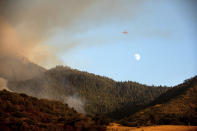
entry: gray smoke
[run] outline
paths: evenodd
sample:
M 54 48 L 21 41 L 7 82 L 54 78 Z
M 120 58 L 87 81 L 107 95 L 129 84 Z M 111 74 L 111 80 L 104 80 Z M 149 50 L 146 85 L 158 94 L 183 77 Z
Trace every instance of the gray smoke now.
M 3 89 L 10 91 L 7 87 L 7 80 L 3 78 L 0 77 L 0 90 L 5 90 Z
M 86 100 L 82 100 L 79 96 L 75 95 L 73 95 L 71 96 L 65 97 L 64 102 L 68 104 L 69 107 L 73 108 L 78 112 L 85 114 L 86 113 L 84 109 L 85 101 Z
M 143 5 L 137 0 L 127 0 L 123 1 L 115 0 L 101 0 L 97 1 L 89 0 L 0 0 L 0 56 L 2 52 L 11 54 L 16 53 L 20 54 L 26 57 L 32 61 L 47 68 L 51 67 L 58 64 L 62 64 L 61 60 L 56 57 L 58 53 L 62 52 L 66 52 L 74 48 L 82 46 L 80 40 L 75 40 L 71 42 L 65 43 L 53 43 L 53 45 L 46 44 L 48 40 L 58 32 L 58 30 L 69 31 L 69 34 L 78 33 L 83 33 L 83 32 L 100 25 L 106 22 L 113 21 L 121 21 L 127 18 L 128 15 L 134 17 L 139 10 L 140 5 Z

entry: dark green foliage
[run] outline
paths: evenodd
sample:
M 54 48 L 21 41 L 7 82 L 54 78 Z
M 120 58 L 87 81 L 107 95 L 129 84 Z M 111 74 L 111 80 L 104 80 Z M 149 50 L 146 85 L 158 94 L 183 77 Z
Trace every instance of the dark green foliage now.
M 169 89 L 170 88 L 164 87 L 158 87 L 143 85 L 136 82 L 117 82 L 111 79 L 104 77 L 85 72 L 83 72 L 66 67 L 60 66 L 52 69 L 46 72 L 44 76 L 40 77 L 36 77 L 36 78 L 25 81 L 15 82 L 17 81 L 8 81 L 9 88 L 15 91 L 19 92 L 23 92 L 28 94 L 34 96 L 42 98 L 48 98 L 57 100 L 64 101 L 65 96 L 68 96 L 76 94 L 80 96 L 81 99 L 85 101 L 85 111 L 89 114 L 107 114 L 111 117 L 116 119 L 124 117 L 131 114 L 131 113 L 136 111 L 139 107 L 144 105 L 150 102 Z M 129 106 L 133 108 L 129 112 L 125 113 L 120 113 L 122 109 Z M 120 115 L 114 117 L 113 113 Z
M 129 126 L 135 126 L 162 125 L 197 125 L 197 77 L 195 77 L 191 79 L 184 82 L 184 83 L 172 88 L 172 89 L 163 94 L 155 100 L 146 106 L 145 108 L 130 116 L 121 120 L 120 121 L 121 124 Z
M 34 97 L 30 97 L 25 94 L 19 94 L 11 93 L 12 95 L 5 91 L 1 92 L 0 95 L 1 100 L 0 102 L 1 106 L 0 111 L 0 118 L 3 128 L 11 127 L 12 129 L 23 130 L 27 128 L 26 125 L 34 130 L 43 129 L 56 129 L 56 127 L 65 128 L 69 130 L 73 130 L 77 129 L 84 130 L 88 129 L 92 127 L 96 128 L 100 128 L 100 125 L 106 125 L 111 121 L 108 117 L 118 120 L 121 119 L 118 123 L 129 126 L 140 126 L 172 124 L 187 125 L 197 125 L 197 77 L 192 78 L 179 85 L 172 88 L 164 87 L 159 86 L 159 87 L 143 85 L 135 82 L 117 82 L 108 78 L 72 69 L 65 67 L 59 66 L 50 70 L 46 71 L 44 75 L 23 81 L 9 81 L 8 85 L 11 90 L 26 93 L 41 98 L 45 98 L 63 101 L 66 96 L 71 96 L 77 94 L 85 104 L 85 111 L 90 115 L 95 117 L 88 117 L 78 113 L 72 109 L 68 108 L 68 106 L 56 101 L 51 102 L 51 101 L 42 99 L 40 100 Z

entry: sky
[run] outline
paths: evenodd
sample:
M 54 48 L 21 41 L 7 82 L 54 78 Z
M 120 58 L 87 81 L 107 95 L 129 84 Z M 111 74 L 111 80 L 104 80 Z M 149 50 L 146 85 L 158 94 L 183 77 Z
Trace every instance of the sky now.
M 37 0 L 33 1 L 16 0 L 20 4 L 3 3 L 7 8 L 3 10 L 2 17 L 5 22 L 16 32 L 17 36 L 21 37 L 23 42 L 19 42 L 22 47 L 26 45 L 23 52 L 19 48 L 19 52 L 21 52 L 31 60 L 49 69 L 59 64 L 69 66 L 73 68 L 108 77 L 118 81 L 134 81 L 150 85 L 161 85 L 174 86 L 193 76 L 197 75 L 197 55 L 196 51 L 197 47 L 197 2 L 194 0 L 153 0 L 148 1 L 142 0 L 85 0 L 81 2 L 68 0 L 59 0 L 55 1 L 49 0 L 44 0 L 40 2 Z M 28 49 L 28 53 L 24 51 Z

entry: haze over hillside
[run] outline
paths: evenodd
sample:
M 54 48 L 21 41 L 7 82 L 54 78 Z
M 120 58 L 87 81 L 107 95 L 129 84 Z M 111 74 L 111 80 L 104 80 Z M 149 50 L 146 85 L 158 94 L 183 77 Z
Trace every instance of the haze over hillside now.
M 164 93 L 170 89 L 170 87 L 157 87 L 144 85 L 134 82 L 117 82 L 111 79 L 104 77 L 72 69 L 70 67 L 58 66 L 49 70 L 45 70 L 45 69 L 37 65 L 30 62 L 26 59 L 22 59 L 22 57 L 13 57 L 15 58 L 5 59 L 9 62 L 13 62 L 22 68 L 18 69 L 14 68 L 12 63 L 10 67 L 5 65 L 9 63 L 4 62 L 4 68 L 2 68 L 4 72 L 9 71 L 12 77 L 10 77 L 5 73 L 1 73 L 1 75 L 4 79 L 8 79 L 7 84 L 8 89 L 15 92 L 23 93 L 40 98 L 44 98 L 61 101 L 67 103 L 70 107 L 74 107 L 78 111 L 82 113 L 93 114 L 106 114 L 113 118 L 119 119 L 133 113 L 144 106 L 148 104 Z M 32 74 L 31 75 L 31 71 L 37 72 L 36 75 Z M 174 95 L 170 95 L 165 97 L 167 98 Z M 28 73 L 32 77 L 27 77 Z M 125 111 L 128 107 L 130 111 Z M 115 116 L 114 114 L 119 114 Z M 27 79 L 20 79 L 25 78 Z
M 16 55 L 1 54 L 0 57 L 0 77 L 4 77 L 5 79 L 12 80 L 18 80 L 16 81 L 32 79 L 34 77 L 43 75 L 43 74 L 46 70 L 42 67 L 35 64 L 31 62 L 26 58 L 22 56 Z
M 114 111 L 126 105 L 135 106 L 140 106 L 148 103 L 153 100 L 161 94 L 169 89 L 166 87 L 157 87 L 144 85 L 134 82 L 117 82 L 111 79 L 105 77 L 99 76 L 85 72 L 81 72 L 77 70 L 72 69 L 68 67 L 58 66 L 49 70 L 45 70 L 41 67 L 27 61 L 24 63 L 22 59 L 18 60 L 19 65 L 23 70 L 22 74 L 20 70 L 14 70 L 9 66 L 5 66 L 12 74 L 15 79 L 8 79 L 7 85 L 10 90 L 16 92 L 23 93 L 40 98 L 44 98 L 58 100 L 65 102 L 69 104 L 69 106 L 74 107 L 78 111 L 84 113 L 92 114 L 99 113 L 109 113 Z M 28 71 L 32 71 L 37 69 L 35 76 L 31 75 L 32 77 L 26 80 L 24 79 L 17 79 L 19 73 L 19 78 L 23 77 L 27 79 L 26 74 L 32 74 Z M 1 77 L 9 78 L 5 72 Z
M 0 84 L 0 90 L 5 89 L 13 92 L 24 93 L 39 98 L 43 98 L 53 100 L 57 100 L 68 104 L 69 108 L 73 108 L 78 112 L 90 115 L 92 120 L 94 116 L 99 118 L 95 119 L 101 119 L 96 115 L 102 115 L 101 120 L 104 115 L 104 124 L 109 118 L 114 121 L 119 120 L 120 124 L 132 126 L 170 124 L 186 124 L 196 125 L 197 116 L 196 109 L 197 102 L 196 101 L 196 77 L 186 81 L 182 84 L 173 87 L 151 86 L 145 85 L 135 82 L 130 81 L 122 82 L 118 82 L 106 77 L 84 72 L 65 66 L 57 66 L 54 68 L 47 70 L 40 66 L 31 62 L 27 59 L 21 56 L 9 56 L 3 55 L 0 57 L 1 62 L 0 77 L 1 75 Z M 5 124 L 4 117 L 9 117 L 2 115 L 2 124 Z M 29 126 L 21 126 L 25 129 L 30 127 Z M 12 97 L 13 93 L 8 95 Z M 14 120 L 10 119 L 9 123 Z M 35 126 L 39 128 L 39 124 Z M 52 128 L 54 123 L 52 122 Z M 91 128 L 94 125 L 90 125 Z M 2 128 L 8 128 L 3 126 Z
M 167 0 L 163 1 L 153 0 L 149 1 L 143 0 L 56 0 L 0 0 L 0 130 L 67 130 L 71 131 L 90 130 L 105 130 L 108 124 L 116 126 L 118 123 L 127 126 L 133 126 L 137 127 L 142 126 L 167 125 L 197 125 L 197 63 L 196 59 L 197 39 L 197 1 L 193 0 Z

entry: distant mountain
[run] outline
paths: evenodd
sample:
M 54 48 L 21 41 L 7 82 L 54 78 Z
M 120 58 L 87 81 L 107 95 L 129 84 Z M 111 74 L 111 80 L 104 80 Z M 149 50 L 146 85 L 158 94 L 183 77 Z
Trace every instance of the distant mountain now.
M 46 70 L 46 69 L 31 62 L 26 58 L 22 56 L 14 54 L 5 54 L 1 53 L 0 58 L 0 77 L 1 77 L 8 80 L 18 80 L 16 81 L 23 80 L 27 80 L 33 78 L 37 76 L 41 76 Z
M 90 131 L 94 130 L 94 131 L 98 130 L 100 131 L 105 129 L 103 125 L 107 124 L 109 123 L 105 123 L 104 118 L 100 119 L 99 117 L 92 118 L 78 113 L 74 110 L 68 107 L 68 105 L 62 103 L 57 101 L 51 101 L 43 99 L 38 99 L 34 97 L 30 97 L 24 94 L 22 94 L 12 93 L 5 90 L 1 91 L 0 92 L 0 128 L 2 131 L 5 130 L 16 130 L 14 131 L 21 130 L 30 130 L 34 131 L 45 130 L 56 130 L 60 131 L 67 130 L 71 131 L 90 130 Z
M 174 87 L 163 94 L 143 109 L 134 114 L 129 117 L 123 119 L 119 122 L 122 124 L 129 126 L 160 125 L 197 125 L 197 75 L 196 77 L 186 80 L 184 83 Z
M 90 73 L 84 72 L 69 68 L 70 67 L 57 66 L 57 67 L 49 70 L 44 73 L 44 75 L 35 77 L 31 79 L 20 81 L 9 81 L 8 84 L 9 89 L 16 92 L 25 93 L 29 95 L 34 96 L 41 98 L 53 99 L 68 103 L 70 107 L 74 107 L 77 111 L 81 112 L 85 112 L 89 114 L 108 114 L 123 107 L 127 105 L 131 105 L 133 107 L 132 110 L 136 110 L 136 106 L 141 106 L 149 103 L 169 89 L 168 87 L 157 87 L 144 85 L 134 82 L 129 81 L 127 82 L 117 82 L 113 80 L 106 77 L 95 75 Z M 81 104 L 84 110 L 78 109 L 75 104 L 76 102 Z

